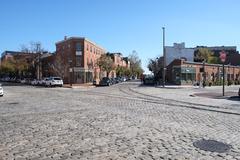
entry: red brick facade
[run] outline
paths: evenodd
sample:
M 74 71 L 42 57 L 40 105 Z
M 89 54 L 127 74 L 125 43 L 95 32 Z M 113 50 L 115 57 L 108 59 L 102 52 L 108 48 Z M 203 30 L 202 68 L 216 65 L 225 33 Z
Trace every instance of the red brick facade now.
M 205 78 L 206 82 L 214 84 L 215 83 L 222 80 L 222 75 L 223 71 L 222 66 L 221 64 L 207 64 L 192 62 L 176 59 L 168 66 L 167 71 L 167 80 L 172 83 L 179 84 L 192 84 L 195 82 L 200 82 L 204 80 Z M 225 65 L 225 80 L 229 82 L 235 83 L 236 82 L 240 82 L 240 66 L 237 66 Z M 204 70 L 200 69 L 204 67 Z M 203 71 L 205 72 L 201 72 L 201 70 Z
M 113 61 L 115 68 L 119 67 L 123 67 L 130 68 L 130 61 L 126 58 L 128 57 L 123 57 L 121 53 L 110 53 L 110 55 Z M 116 74 L 116 70 L 114 70 L 110 72 L 109 76 L 111 77 L 115 77 L 117 76 Z
M 94 80 L 99 81 L 99 80 L 102 75 L 100 75 L 100 70 L 98 66 L 96 65 L 97 59 L 102 55 L 100 54 L 105 54 L 105 50 L 101 47 L 97 45 L 89 40 L 85 38 L 73 37 L 69 38 L 66 38 L 62 41 L 56 43 L 56 56 L 63 60 L 63 65 L 68 66 L 67 68 L 68 72 L 71 67 L 72 69 L 72 73 L 70 74 L 67 72 L 65 73 L 63 78 L 65 83 L 69 82 L 69 77 L 71 76 L 72 83 L 88 83 L 93 81 Z

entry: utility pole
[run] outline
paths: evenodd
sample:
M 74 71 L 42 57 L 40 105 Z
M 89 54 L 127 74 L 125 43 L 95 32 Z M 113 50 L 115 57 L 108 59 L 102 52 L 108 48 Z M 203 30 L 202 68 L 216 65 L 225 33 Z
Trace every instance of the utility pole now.
M 40 80 L 40 43 L 36 43 L 36 51 L 38 55 L 38 62 L 37 75 L 37 79 Z
M 166 72 L 165 74 L 166 70 L 166 60 L 165 45 L 165 27 L 162 27 L 163 31 L 163 76 L 162 74 L 163 78 L 162 76 L 163 80 L 163 87 L 165 87 L 165 80 Z

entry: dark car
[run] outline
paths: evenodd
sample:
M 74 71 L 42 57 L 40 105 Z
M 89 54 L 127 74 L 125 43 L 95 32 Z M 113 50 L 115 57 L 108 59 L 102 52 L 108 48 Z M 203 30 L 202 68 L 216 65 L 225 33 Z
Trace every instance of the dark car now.
M 240 87 L 238 92 L 239 98 L 240 96 Z
M 117 83 L 115 79 L 116 78 L 110 78 L 111 84 L 112 85 Z
M 145 78 L 144 76 L 143 83 L 145 85 L 154 85 L 155 83 L 154 76 L 146 76 Z
M 120 83 L 121 81 L 122 80 L 118 77 L 115 78 L 116 83 Z
M 111 79 L 107 77 L 103 77 L 99 83 L 100 86 L 110 86 L 112 82 L 111 83 Z

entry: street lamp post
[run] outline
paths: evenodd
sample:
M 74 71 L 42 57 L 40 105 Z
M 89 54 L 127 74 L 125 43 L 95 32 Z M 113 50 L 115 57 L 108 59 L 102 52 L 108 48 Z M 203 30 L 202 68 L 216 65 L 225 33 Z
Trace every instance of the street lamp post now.
M 223 74 L 223 84 L 222 95 L 225 96 L 225 68 L 224 63 L 226 59 L 226 55 L 225 51 L 221 51 L 220 54 L 220 58 L 222 62 Z
M 165 27 L 162 27 L 163 31 L 163 76 L 162 74 L 163 78 L 162 76 L 163 80 L 163 87 L 165 87 L 165 80 L 166 72 L 165 74 L 166 70 L 166 60 L 165 45 Z
M 40 44 L 41 43 L 36 43 L 36 52 L 38 56 L 37 59 L 38 59 L 37 62 L 38 60 L 37 69 L 37 79 L 40 80 L 40 67 L 41 63 L 40 65 L 41 57 Z
M 222 66 L 223 68 L 223 82 L 222 95 L 225 96 L 225 68 L 224 61 Z
M 203 65 L 203 84 L 202 85 L 204 89 L 206 85 L 206 78 L 205 65 L 206 60 L 204 58 Z
M 72 65 L 72 60 L 70 59 L 68 60 L 69 66 L 69 83 L 71 87 L 72 85 L 72 74 L 71 73 L 73 72 Z

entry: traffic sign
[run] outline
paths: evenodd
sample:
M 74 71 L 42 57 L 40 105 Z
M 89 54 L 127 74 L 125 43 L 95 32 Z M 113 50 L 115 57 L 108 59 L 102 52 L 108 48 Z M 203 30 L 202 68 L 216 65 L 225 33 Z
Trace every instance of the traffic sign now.
M 226 52 L 222 51 L 220 53 L 220 58 L 223 63 L 226 61 Z

